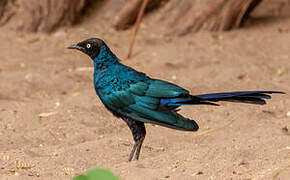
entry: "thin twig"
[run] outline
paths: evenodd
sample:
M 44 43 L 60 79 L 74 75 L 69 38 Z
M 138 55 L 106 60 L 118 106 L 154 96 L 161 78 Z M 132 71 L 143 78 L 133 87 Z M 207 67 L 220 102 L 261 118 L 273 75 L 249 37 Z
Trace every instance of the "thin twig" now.
M 144 13 L 144 11 L 146 7 L 149 0 L 143 0 L 143 3 L 142 4 L 139 12 L 137 18 L 134 29 L 133 28 L 133 33 L 132 33 L 130 42 L 129 47 L 128 53 L 126 58 L 129 59 L 132 53 L 133 46 L 135 41 L 136 37 L 139 27 L 140 23 Z

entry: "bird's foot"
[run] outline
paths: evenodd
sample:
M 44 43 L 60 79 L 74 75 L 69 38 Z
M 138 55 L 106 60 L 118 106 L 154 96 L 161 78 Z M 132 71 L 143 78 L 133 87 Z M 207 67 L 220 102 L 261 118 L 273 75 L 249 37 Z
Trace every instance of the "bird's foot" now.
M 142 145 L 144 138 L 144 137 L 142 138 L 137 141 L 135 141 L 135 143 L 130 153 L 129 157 L 128 162 L 131 162 L 135 154 L 135 160 L 138 160 L 139 158 L 140 153 Z

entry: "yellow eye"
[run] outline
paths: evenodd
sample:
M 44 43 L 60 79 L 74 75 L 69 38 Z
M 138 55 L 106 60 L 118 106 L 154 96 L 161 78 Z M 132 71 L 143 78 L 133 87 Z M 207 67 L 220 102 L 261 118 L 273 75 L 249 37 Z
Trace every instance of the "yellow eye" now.
M 86 46 L 88 49 L 91 48 L 91 44 L 88 43 Z

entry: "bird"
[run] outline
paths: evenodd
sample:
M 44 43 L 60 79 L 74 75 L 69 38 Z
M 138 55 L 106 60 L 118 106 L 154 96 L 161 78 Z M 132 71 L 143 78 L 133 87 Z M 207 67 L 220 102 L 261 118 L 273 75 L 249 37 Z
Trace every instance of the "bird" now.
M 189 91 L 177 85 L 167 81 L 152 78 L 143 73 L 121 63 L 120 59 L 114 54 L 102 39 L 96 38 L 90 38 L 70 46 L 67 49 L 75 49 L 80 51 L 87 55 L 93 60 L 94 66 L 94 86 L 96 93 L 106 108 L 115 116 L 125 121 L 131 131 L 134 140 L 134 144 L 129 155 L 129 163 L 133 159 L 138 160 L 143 142 L 146 135 L 146 129 L 144 124 L 148 123 L 183 131 L 197 131 L 199 127 L 196 121 L 187 118 L 178 113 L 180 107 L 186 105 L 209 105 L 218 106 L 217 102 L 221 101 L 245 103 L 262 105 L 267 104 L 265 100 L 271 98 L 270 94 L 278 93 L 283 94 L 285 92 L 277 91 L 239 91 L 215 93 L 195 95 L 191 95 Z

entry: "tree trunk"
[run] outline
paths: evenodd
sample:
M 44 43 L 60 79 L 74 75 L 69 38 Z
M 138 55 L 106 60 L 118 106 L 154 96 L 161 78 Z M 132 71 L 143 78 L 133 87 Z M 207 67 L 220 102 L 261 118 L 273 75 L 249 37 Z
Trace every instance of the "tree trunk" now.
M 143 0 L 130 0 L 130 1 L 125 4 L 125 5 L 120 11 L 112 20 L 112 26 L 117 30 L 124 30 L 128 28 L 135 23 L 136 19 L 137 19 L 137 15 L 141 7 Z M 145 11 L 148 12 L 158 8 L 167 2 L 169 0 L 149 0 L 148 4 L 146 7 Z
M 249 15 L 263 0 L 216 0 L 211 3 L 209 7 L 205 9 L 199 14 L 193 18 L 188 21 L 183 28 L 179 31 L 179 35 L 183 35 L 188 33 L 188 32 L 192 31 L 196 32 L 202 29 L 213 31 L 223 31 L 230 30 L 236 28 L 241 27 L 249 17 Z M 190 13 L 194 16 L 196 13 Z
M 19 30 L 34 32 L 40 31 L 43 32 L 51 32 L 56 28 L 60 26 L 65 26 L 74 24 L 80 17 L 84 8 L 90 0 L 0 0 L 0 25 L 8 24 L 12 26 Z
M 14 15 L 14 13 L 11 8 L 12 8 L 12 4 L 14 3 L 14 0 L 0 0 L 0 26 L 8 22 L 10 18 Z
M 235 28 L 241 27 L 248 18 L 250 13 L 263 1 L 261 0 L 193 0 L 171 0 L 165 8 L 165 9 L 162 13 L 161 21 L 165 23 L 171 34 L 176 34 L 183 35 L 189 32 L 193 31 L 195 32 L 203 29 L 213 31 L 222 31 L 229 30 Z M 118 30 L 119 29 L 124 29 L 136 21 L 136 17 L 141 5 L 142 0 L 130 0 L 118 14 L 113 21 L 113 27 Z M 157 2 L 161 2 L 160 0 L 156 0 Z

